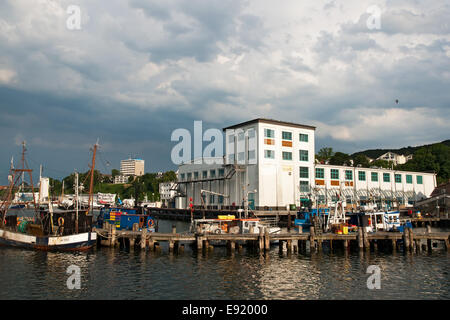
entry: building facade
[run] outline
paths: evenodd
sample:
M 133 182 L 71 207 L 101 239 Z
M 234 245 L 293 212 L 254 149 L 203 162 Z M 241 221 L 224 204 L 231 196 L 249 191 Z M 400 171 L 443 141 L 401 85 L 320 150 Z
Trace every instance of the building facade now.
M 159 184 L 159 189 L 160 199 L 162 203 L 162 205 L 169 207 L 173 206 L 170 204 L 174 204 L 176 193 L 175 186 L 176 188 L 176 182 L 164 182 Z
M 126 160 L 122 160 L 120 166 L 120 173 L 124 176 L 142 176 L 144 173 L 145 161 L 141 159 L 128 159 Z
M 393 205 L 397 203 L 407 206 L 418 200 L 428 197 L 436 186 L 436 175 L 432 173 L 402 172 L 387 169 L 350 167 L 315 164 L 315 127 L 293 123 L 259 118 L 225 128 L 225 157 L 204 159 L 210 161 L 193 161 L 179 166 L 178 183 L 177 208 L 188 208 L 190 201 L 196 206 L 219 209 L 244 207 L 248 203 L 249 208 L 257 210 L 287 210 L 290 205 L 305 206 L 310 201 L 317 205 L 329 206 L 333 204 L 338 196 L 351 205 L 359 201 L 373 200 L 385 204 Z

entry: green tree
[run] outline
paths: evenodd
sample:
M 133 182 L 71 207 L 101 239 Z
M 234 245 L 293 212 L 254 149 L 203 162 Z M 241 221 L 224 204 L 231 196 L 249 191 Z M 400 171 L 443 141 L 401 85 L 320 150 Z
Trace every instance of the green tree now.
M 329 163 L 332 165 L 342 165 L 347 166 L 351 165 L 351 159 L 350 155 L 341 152 L 337 152 L 330 158 Z
M 391 164 L 386 160 L 378 159 L 380 160 L 375 160 L 370 163 L 370 166 L 374 166 L 384 168 L 391 168 Z
M 334 154 L 332 148 L 325 147 L 320 149 L 316 156 L 316 159 L 320 162 L 325 162 L 329 160 Z
M 120 171 L 116 169 L 112 169 L 111 172 L 112 177 L 114 180 L 115 176 L 116 176 L 120 175 Z
M 353 161 L 353 165 L 356 167 L 360 165 L 362 167 L 366 167 L 366 168 L 370 166 L 369 160 L 365 155 L 359 154 L 358 155 L 354 157 Z

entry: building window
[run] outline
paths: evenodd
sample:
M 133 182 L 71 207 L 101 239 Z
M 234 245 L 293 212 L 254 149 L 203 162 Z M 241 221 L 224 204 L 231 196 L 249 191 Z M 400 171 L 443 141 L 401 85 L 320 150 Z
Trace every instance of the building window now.
M 282 131 L 282 139 L 285 140 L 290 140 L 291 142 L 292 138 L 292 134 L 293 133 L 289 132 Z
M 315 171 L 315 175 L 316 179 L 324 179 L 324 169 L 322 168 L 316 168 Z
M 210 195 L 210 202 L 211 204 L 215 203 L 215 195 Z
M 299 157 L 300 161 L 308 161 L 308 150 L 299 150 Z
M 337 169 L 331 169 L 331 179 L 334 180 L 339 180 L 339 170 Z
M 199 177 L 199 173 L 198 172 L 194 172 L 194 178 L 196 181 Z
M 224 169 L 218 169 L 218 176 L 220 177 L 224 177 Z
M 309 168 L 307 167 L 300 167 L 300 178 L 309 178 Z
M 239 152 L 238 155 L 238 161 L 244 161 L 245 159 L 245 152 Z
M 371 175 L 371 181 L 374 182 L 378 182 L 378 173 L 376 172 L 372 172 Z
M 353 174 L 352 170 L 345 170 L 345 179 L 347 180 L 351 180 L 349 181 L 353 180 Z
M 264 136 L 267 138 L 274 138 L 275 136 L 274 132 L 275 132 L 274 130 L 270 129 L 264 129 Z
M 223 201 L 224 197 L 222 196 L 218 196 L 218 202 L 219 204 L 223 204 Z
M 235 155 L 233 154 L 229 154 L 228 157 L 229 163 L 234 163 L 235 159 Z
M 202 174 L 202 178 L 205 179 L 207 178 L 207 171 L 203 171 Z
M 210 177 L 213 178 L 216 176 L 216 171 L 214 170 L 210 170 Z
M 282 159 L 285 160 L 292 160 L 292 152 L 282 152 Z
M 273 150 L 265 150 L 264 153 L 265 158 L 270 159 L 275 159 L 275 151 Z
M 309 186 L 309 182 L 307 181 L 300 181 L 300 192 L 308 192 L 310 191 Z
M 361 181 L 366 181 L 366 175 L 365 171 L 358 171 L 358 180 Z
M 251 150 L 251 152 L 249 149 L 248 154 L 248 160 L 254 160 L 256 159 L 256 155 L 255 150 Z
M 185 174 L 183 173 L 181 174 L 180 175 L 181 180 L 182 182 L 185 178 Z
M 397 183 L 401 183 L 402 182 L 401 179 L 401 174 L 395 174 L 395 182 Z
M 417 175 L 417 184 L 423 184 L 423 180 L 422 176 Z
M 187 173 L 187 180 L 192 180 L 192 173 Z
M 302 142 L 308 142 L 308 134 L 299 134 L 299 140 Z
M 406 175 L 406 183 L 408 184 L 412 184 L 413 183 L 412 180 L 412 175 Z
M 386 182 L 390 182 L 390 174 L 388 173 L 383 173 L 383 181 Z

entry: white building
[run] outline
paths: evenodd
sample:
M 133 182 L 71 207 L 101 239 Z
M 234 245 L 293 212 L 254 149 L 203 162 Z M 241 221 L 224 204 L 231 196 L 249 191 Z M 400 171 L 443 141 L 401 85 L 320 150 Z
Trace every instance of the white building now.
M 123 184 L 128 183 L 129 177 L 130 176 L 120 175 L 116 175 L 114 178 L 114 184 Z
M 131 159 L 131 158 L 126 160 L 122 160 L 120 166 L 120 173 L 125 176 L 142 176 L 144 173 L 145 161 L 141 159 Z
M 160 199 L 162 203 L 166 205 L 172 201 L 173 201 L 177 193 L 175 189 L 176 185 L 176 182 L 164 182 L 159 184 L 159 189 Z
M 391 152 L 387 152 L 385 153 L 376 159 L 379 160 L 385 160 L 391 162 L 395 165 L 403 164 L 412 159 L 413 156 L 411 155 L 401 155 Z
M 293 123 L 266 119 L 256 119 L 225 128 L 225 154 L 223 158 L 206 159 L 201 163 L 192 162 L 179 165 L 178 176 L 178 194 L 176 200 L 176 208 L 188 208 L 191 198 L 194 205 L 220 209 L 243 207 L 248 194 L 249 207 L 258 210 L 285 210 L 292 204 L 299 206 L 305 205 L 308 198 L 325 206 L 333 205 L 337 193 L 346 198 L 348 204 L 353 204 L 356 200 L 363 201 L 372 198 L 376 201 L 392 205 L 396 203 L 407 205 L 416 200 L 429 196 L 436 186 L 436 175 L 432 173 L 425 173 L 394 171 L 389 169 L 350 167 L 315 164 L 315 127 Z M 205 164 L 206 160 L 215 160 L 215 164 Z
M 177 207 L 189 207 L 189 199 L 193 198 L 193 204 L 199 206 L 205 204 L 210 207 L 217 208 L 243 206 L 247 195 L 250 207 L 257 209 L 272 209 L 285 210 L 289 204 L 296 204 L 300 196 L 300 171 L 306 171 L 312 176 L 314 167 L 314 135 L 315 127 L 292 123 L 266 119 L 257 119 L 224 128 L 226 142 L 225 159 L 224 164 L 197 164 L 191 163 L 180 165 L 178 179 L 182 196 L 177 202 Z M 200 194 L 203 189 L 203 203 Z
M 416 201 L 428 197 L 433 191 L 436 185 L 436 174 L 432 173 L 426 173 L 399 171 L 381 168 L 370 168 L 338 166 L 320 164 L 316 164 L 313 177 L 303 178 L 299 178 L 308 182 L 311 188 L 304 187 L 301 191 L 301 199 L 312 198 L 318 205 L 329 206 L 333 204 L 339 195 L 346 205 L 355 205 L 356 200 L 363 201 L 367 201 L 372 200 L 378 204 L 380 208 L 386 205 L 391 206 L 410 206 Z

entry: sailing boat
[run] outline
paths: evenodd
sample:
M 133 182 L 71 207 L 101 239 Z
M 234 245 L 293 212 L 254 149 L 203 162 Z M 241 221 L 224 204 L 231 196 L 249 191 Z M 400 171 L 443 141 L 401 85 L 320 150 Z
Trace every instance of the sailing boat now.
M 92 214 L 89 214 L 90 207 L 79 214 L 78 210 L 70 211 L 53 212 L 52 206 L 47 210 L 39 210 L 36 202 L 32 179 L 32 170 L 28 168 L 25 158 L 25 142 L 23 142 L 22 155 L 22 169 L 17 169 L 11 168 L 11 175 L 10 184 L 5 194 L 3 201 L 0 206 L 0 245 L 4 245 L 16 247 L 40 250 L 59 251 L 78 251 L 87 250 L 93 247 L 97 240 L 97 236 L 96 232 L 92 232 Z M 18 222 L 16 215 L 7 215 L 9 206 L 12 201 L 12 195 L 18 183 L 20 176 L 28 172 L 30 180 L 30 184 L 32 191 L 35 214 L 33 219 L 22 220 Z M 91 185 L 90 194 L 92 194 L 92 187 L 93 175 L 97 145 L 95 143 L 91 171 Z

